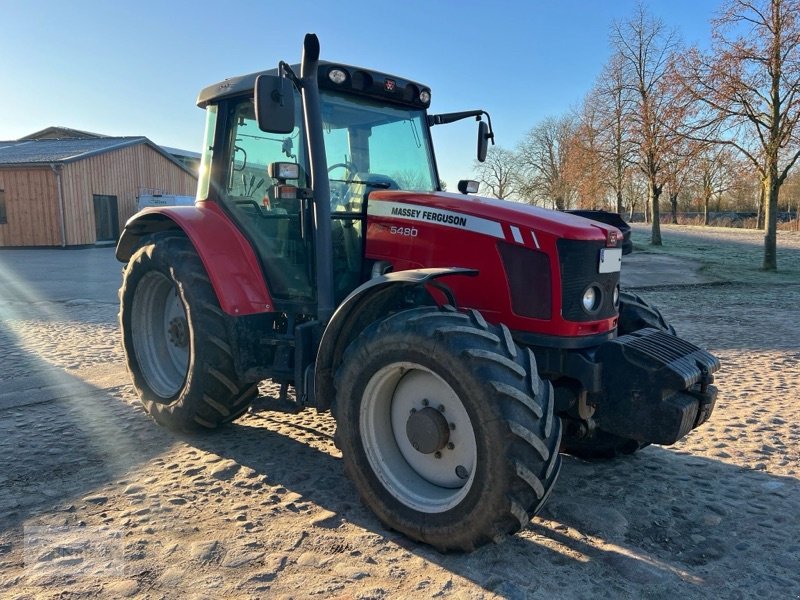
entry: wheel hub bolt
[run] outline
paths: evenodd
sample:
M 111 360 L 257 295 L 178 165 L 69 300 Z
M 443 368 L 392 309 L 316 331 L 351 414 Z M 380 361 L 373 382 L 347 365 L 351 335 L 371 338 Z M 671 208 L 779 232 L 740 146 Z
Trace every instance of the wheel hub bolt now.
M 436 459 L 441 459 L 442 455 L 443 454 L 439 451 L 436 451 L 434 455 Z
M 452 442 L 448 442 L 447 447 L 449 450 L 453 450 L 455 447 L 453 443 Z
M 437 458 L 441 456 L 440 450 L 446 447 L 449 440 L 450 431 L 448 423 L 441 413 L 429 406 L 420 410 L 411 412 L 406 424 L 406 434 L 409 442 L 414 449 L 423 454 L 438 454 Z
M 178 347 L 184 347 L 188 345 L 188 325 L 185 319 L 181 317 L 176 317 L 170 321 L 168 329 L 168 335 L 171 343 Z

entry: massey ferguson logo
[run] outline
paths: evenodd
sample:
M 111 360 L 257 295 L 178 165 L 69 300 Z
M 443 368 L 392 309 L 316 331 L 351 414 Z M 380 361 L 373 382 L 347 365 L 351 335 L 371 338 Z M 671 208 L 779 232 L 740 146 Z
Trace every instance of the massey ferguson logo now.
M 467 220 L 465 217 L 444 212 L 435 212 L 426 210 L 416 209 L 405 207 L 391 207 L 391 215 L 411 218 L 417 220 L 435 222 L 463 227 L 467 227 Z
M 394 92 L 396 88 L 396 81 L 391 79 L 386 79 L 385 82 L 385 90 L 389 92 Z

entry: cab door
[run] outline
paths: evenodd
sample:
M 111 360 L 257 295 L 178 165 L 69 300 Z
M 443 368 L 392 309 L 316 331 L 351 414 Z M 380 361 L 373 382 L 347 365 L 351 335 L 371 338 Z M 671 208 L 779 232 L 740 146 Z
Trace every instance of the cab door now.
M 250 97 L 226 102 L 227 137 L 224 143 L 223 158 L 222 190 L 218 190 L 218 199 L 252 244 L 261 261 L 270 292 L 278 307 L 287 310 L 292 305 L 303 305 L 305 309 L 294 306 L 295 310 L 307 310 L 312 313 L 315 300 L 313 246 L 306 222 L 308 215 L 308 200 L 301 199 L 283 200 L 275 197 L 273 185 L 278 183 L 268 176 L 268 166 L 275 162 L 297 162 L 300 166 L 300 179 L 288 182 L 301 188 L 306 186 L 302 125 L 300 120 L 290 134 L 274 134 L 261 131 L 255 118 L 253 102 Z

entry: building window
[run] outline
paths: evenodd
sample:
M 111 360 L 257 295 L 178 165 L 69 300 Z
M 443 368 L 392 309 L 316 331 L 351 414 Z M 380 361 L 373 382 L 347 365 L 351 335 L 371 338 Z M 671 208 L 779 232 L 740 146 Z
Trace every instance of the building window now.
M 0 224 L 6 224 L 7 222 L 6 206 L 5 201 L 5 193 L 3 189 L 0 189 Z

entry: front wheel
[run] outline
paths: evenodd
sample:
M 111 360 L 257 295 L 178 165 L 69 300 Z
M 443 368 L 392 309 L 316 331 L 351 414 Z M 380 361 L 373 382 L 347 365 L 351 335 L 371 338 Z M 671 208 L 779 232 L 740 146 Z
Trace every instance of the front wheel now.
M 154 234 L 139 247 L 125 268 L 120 293 L 120 318 L 126 362 L 135 387 L 146 411 L 159 423 L 173 429 L 184 431 L 212 428 L 235 419 L 243 413 L 257 392 L 257 384 L 244 382 L 237 376 L 227 322 L 204 268 L 191 242 L 182 233 L 166 231 Z
M 365 504 L 389 527 L 442 550 L 470 550 L 526 526 L 548 497 L 560 469 L 559 447 L 562 423 L 553 413 L 551 385 L 539 379 L 533 354 L 516 346 L 506 328 L 488 325 L 477 311 L 468 313 L 433 308 L 419 308 L 398 313 L 368 327 L 348 348 L 336 376 L 336 399 L 337 435 L 347 474 L 354 482 Z
M 674 327 L 668 323 L 659 309 L 655 306 L 650 304 L 636 294 L 624 291 L 620 293 L 619 308 L 618 336 L 625 335 L 644 328 L 654 328 L 671 334 L 676 335 Z

